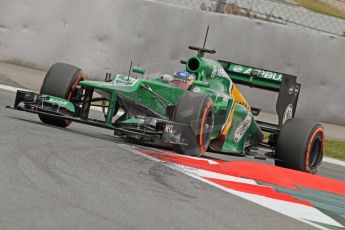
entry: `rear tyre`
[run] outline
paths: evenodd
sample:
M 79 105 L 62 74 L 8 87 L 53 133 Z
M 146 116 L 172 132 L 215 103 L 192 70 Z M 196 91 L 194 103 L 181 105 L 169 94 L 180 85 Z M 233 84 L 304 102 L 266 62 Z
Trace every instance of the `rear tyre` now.
M 57 63 L 52 65 L 48 71 L 41 87 L 40 94 L 44 94 L 59 97 L 65 99 L 70 100 L 77 85 L 83 78 L 83 74 L 81 70 L 77 67 L 68 64 L 62 63 Z M 71 124 L 71 122 L 63 119 L 53 118 L 43 115 L 39 115 L 40 120 L 45 123 L 48 124 L 60 127 L 66 127 Z
M 172 119 L 175 122 L 190 125 L 190 128 L 186 130 L 181 136 L 188 145 L 184 145 L 172 144 L 175 151 L 184 155 L 195 156 L 200 156 L 206 152 L 209 145 L 213 128 L 214 122 L 214 106 L 211 100 L 208 95 L 189 92 L 182 95 L 177 103 L 175 112 Z
M 321 124 L 316 122 L 301 119 L 297 118 L 292 119 L 288 120 L 281 130 L 278 138 L 276 148 L 277 158 L 274 163 L 278 166 L 284 167 L 314 174 L 317 172 L 321 164 L 323 158 L 325 145 L 325 141 L 324 130 Z

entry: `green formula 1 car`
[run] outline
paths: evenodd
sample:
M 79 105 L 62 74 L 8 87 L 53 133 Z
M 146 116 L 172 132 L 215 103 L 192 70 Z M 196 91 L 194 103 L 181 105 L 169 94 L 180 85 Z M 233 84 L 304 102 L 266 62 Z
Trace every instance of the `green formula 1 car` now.
M 186 69 L 172 76 L 166 74 L 148 79 L 144 77 L 144 69 L 137 67 L 131 68 L 137 77 L 119 74 L 115 75 L 107 74 L 105 82 L 97 81 L 85 81 L 82 70 L 72 65 L 61 63 L 54 64 L 47 73 L 39 93 L 18 90 L 13 108 L 19 110 L 38 114 L 41 121 L 48 124 L 61 127 L 66 127 L 73 121 L 114 130 L 115 135 L 144 142 L 169 143 L 177 153 L 193 156 L 202 156 L 207 150 L 244 156 L 249 155 L 260 158 L 270 157 L 275 160 L 276 165 L 311 173 L 316 173 L 322 161 L 325 140 L 323 127 L 318 123 L 311 121 L 294 118 L 301 85 L 296 82 L 296 76 L 274 72 L 238 64 L 227 61 L 218 61 L 204 58 L 204 53 L 215 53 L 215 51 L 197 47 L 189 48 L 198 51 L 197 55 L 184 62 Z M 278 124 L 265 123 L 254 118 L 260 113 L 260 109 L 251 107 L 239 91 L 237 84 L 268 90 L 279 93 L 276 108 L 279 120 Z M 95 119 L 90 117 L 90 109 L 93 105 L 103 107 L 104 119 Z

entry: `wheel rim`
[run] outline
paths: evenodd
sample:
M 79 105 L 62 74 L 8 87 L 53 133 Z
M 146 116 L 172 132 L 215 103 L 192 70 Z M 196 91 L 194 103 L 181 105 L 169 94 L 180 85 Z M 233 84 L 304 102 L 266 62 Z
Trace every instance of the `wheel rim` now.
M 312 143 L 311 148 L 309 155 L 309 162 L 308 162 L 311 174 L 312 173 L 316 173 L 319 167 L 323 157 L 323 147 L 322 138 L 323 138 L 321 133 L 319 133 Z

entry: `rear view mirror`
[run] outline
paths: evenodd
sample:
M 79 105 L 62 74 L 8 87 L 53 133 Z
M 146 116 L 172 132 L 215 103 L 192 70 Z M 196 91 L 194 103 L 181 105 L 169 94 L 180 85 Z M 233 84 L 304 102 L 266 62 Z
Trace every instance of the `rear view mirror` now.
M 144 75 L 145 71 L 145 69 L 140 67 L 133 67 L 132 72 L 137 73 L 143 75 Z

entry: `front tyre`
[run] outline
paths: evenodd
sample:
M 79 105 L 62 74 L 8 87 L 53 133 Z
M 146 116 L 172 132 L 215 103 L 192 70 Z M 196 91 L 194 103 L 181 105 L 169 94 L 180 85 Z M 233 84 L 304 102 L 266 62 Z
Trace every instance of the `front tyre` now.
M 277 158 L 274 163 L 279 166 L 297 170 L 313 174 L 317 172 L 321 164 L 323 158 L 325 146 L 325 140 L 324 129 L 321 124 L 313 121 L 305 120 L 297 118 L 294 118 L 287 121 L 280 132 L 277 143 L 276 150 Z
M 68 64 L 62 63 L 57 63 L 52 65 L 48 71 L 45 77 L 41 87 L 40 94 L 44 94 L 58 97 L 69 100 L 72 98 L 74 90 L 80 81 L 83 80 L 83 74 L 81 70 L 77 67 Z M 40 120 L 45 123 L 48 124 L 60 127 L 66 127 L 70 125 L 71 121 L 66 120 L 57 118 L 53 118 L 48 116 L 43 115 L 39 115 Z
M 182 133 L 182 137 L 187 145 L 172 144 L 175 151 L 184 155 L 195 156 L 199 157 L 206 152 L 209 145 L 213 128 L 214 122 L 214 106 L 211 100 L 208 95 L 189 92 L 187 92 L 180 97 L 176 106 L 176 109 L 172 119 L 175 122 L 189 125 L 191 127 Z

